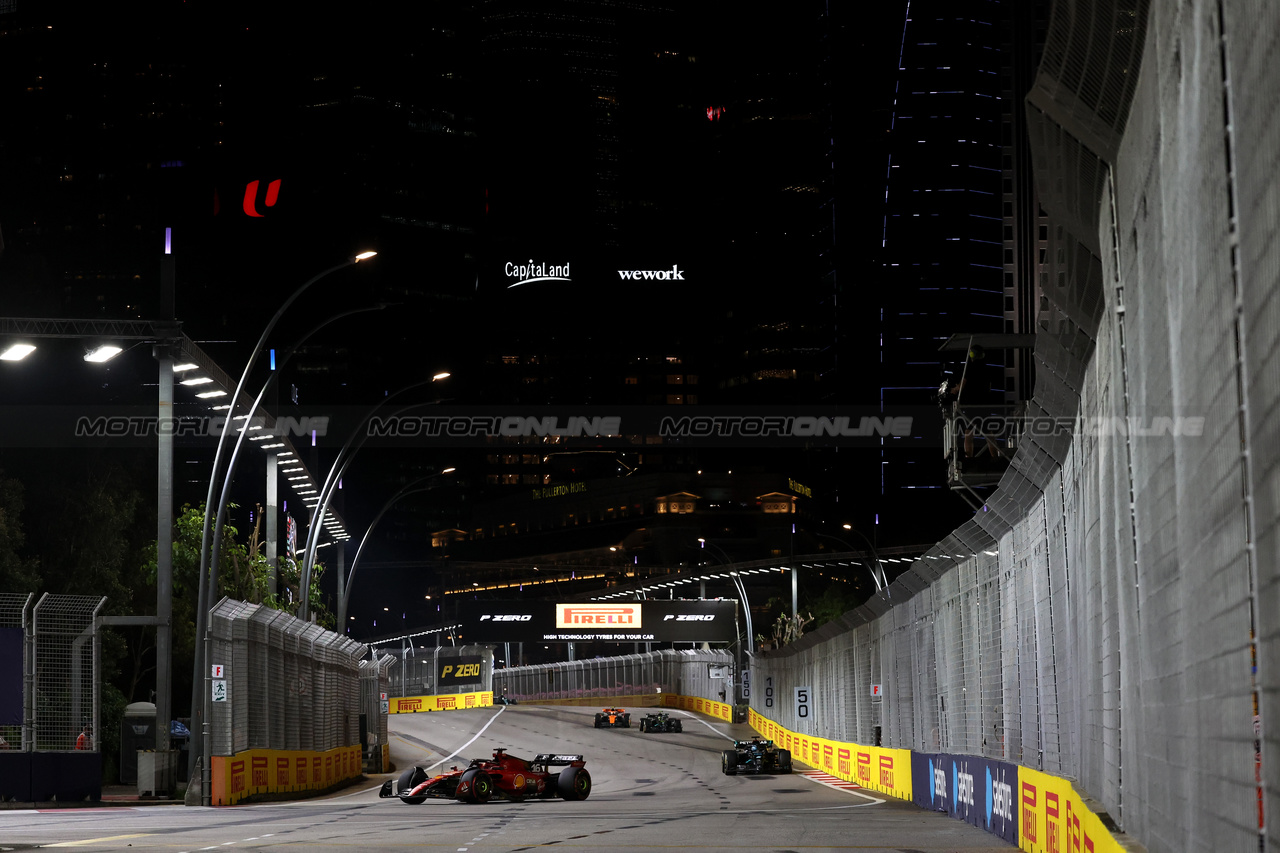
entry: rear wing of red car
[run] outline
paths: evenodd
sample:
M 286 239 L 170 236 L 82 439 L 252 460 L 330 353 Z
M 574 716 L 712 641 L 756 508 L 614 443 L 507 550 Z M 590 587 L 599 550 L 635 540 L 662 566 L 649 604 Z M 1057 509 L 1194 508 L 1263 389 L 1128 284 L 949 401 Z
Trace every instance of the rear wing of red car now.
M 580 754 L 537 754 L 530 763 L 545 766 L 543 767 L 560 766 L 583 766 L 585 763 L 585 757 Z

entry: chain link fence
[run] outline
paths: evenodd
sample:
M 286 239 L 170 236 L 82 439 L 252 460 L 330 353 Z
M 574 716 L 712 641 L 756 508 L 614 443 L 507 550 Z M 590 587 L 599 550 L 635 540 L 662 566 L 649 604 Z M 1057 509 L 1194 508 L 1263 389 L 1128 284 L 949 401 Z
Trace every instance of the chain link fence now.
M 414 646 L 410 643 L 401 644 L 397 641 L 379 648 L 383 654 L 390 656 L 393 662 L 388 672 L 388 687 L 391 695 L 395 697 L 452 694 L 492 690 L 492 676 L 494 669 L 494 655 L 491 648 L 479 645 L 447 646 Z M 451 674 L 458 671 L 457 664 L 463 662 L 480 664 L 475 676 L 455 677 Z
M 3 686 L 5 697 L 0 706 L 0 749 L 19 749 L 27 751 L 33 748 L 32 723 L 26 698 L 31 692 L 32 674 L 30 668 L 32 641 L 29 630 L 30 615 L 29 608 L 35 597 L 33 593 L 0 593 L 0 652 L 5 662 L 6 682 Z
M 681 650 L 663 650 L 632 655 L 498 669 L 493 676 L 495 696 L 503 695 L 518 702 L 652 695 L 671 693 L 729 703 L 733 702 L 733 657 L 727 651 Z M 730 676 L 726 678 L 713 677 L 713 666 Z
M 362 658 L 367 655 L 367 647 L 309 622 L 263 606 L 224 598 L 210 612 L 208 660 L 211 667 L 210 755 L 229 756 L 254 748 L 322 751 L 359 743 L 359 717 L 362 711 Z
M 389 655 L 377 655 L 375 650 L 374 657 L 360 661 L 361 696 L 360 700 L 361 714 L 364 718 L 366 726 L 364 747 L 367 764 L 372 758 L 374 767 L 381 769 L 381 747 L 388 743 L 388 713 L 383 697 L 389 695 L 389 671 L 396 663 L 396 659 Z
M 31 609 L 32 637 L 30 647 L 33 690 L 27 692 L 28 716 L 32 723 L 32 742 L 35 751 L 97 750 L 100 712 L 99 674 L 100 670 L 100 647 L 95 621 L 105 603 L 105 598 L 44 594 Z

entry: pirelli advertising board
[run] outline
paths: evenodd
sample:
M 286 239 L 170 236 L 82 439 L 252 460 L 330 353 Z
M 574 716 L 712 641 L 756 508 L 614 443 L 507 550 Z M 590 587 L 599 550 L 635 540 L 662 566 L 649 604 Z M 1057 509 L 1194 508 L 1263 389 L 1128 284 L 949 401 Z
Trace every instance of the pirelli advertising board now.
M 735 613 L 738 603 L 733 600 L 697 601 L 653 600 L 654 601 L 562 603 L 546 601 L 507 602 L 495 601 L 466 601 L 462 608 L 462 635 L 467 642 L 732 642 L 735 638 Z

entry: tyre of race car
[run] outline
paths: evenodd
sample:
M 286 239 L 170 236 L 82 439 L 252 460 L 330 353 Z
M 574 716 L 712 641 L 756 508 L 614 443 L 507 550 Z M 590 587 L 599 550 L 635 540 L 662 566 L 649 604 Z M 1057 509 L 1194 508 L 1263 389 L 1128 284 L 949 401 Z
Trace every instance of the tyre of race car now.
M 792 772 L 792 760 L 790 751 L 785 749 L 780 749 L 776 751 L 775 760 L 775 769 L 777 773 L 787 774 Z
M 642 719 L 639 724 L 639 732 L 646 732 L 647 728 L 646 729 L 647 724 L 645 719 Z
M 464 802 L 483 803 L 489 800 L 493 792 L 493 783 L 491 777 L 478 768 L 470 768 L 464 772 L 459 780 L 456 797 L 460 801 Z
M 672 721 L 670 730 L 673 732 L 678 733 L 682 732 L 682 721 L 676 720 Z
M 582 767 L 569 766 L 563 769 L 557 779 L 557 792 L 562 799 L 569 800 L 584 800 L 590 795 L 592 784 L 590 774 Z
M 414 766 L 402 773 L 396 783 L 394 791 L 397 796 L 402 792 L 411 789 L 426 779 L 427 775 L 422 768 Z M 414 805 L 420 804 L 426 801 L 426 796 L 404 797 L 403 802 Z
M 738 758 L 736 750 L 727 750 L 722 753 L 722 772 L 726 775 L 736 775 L 738 767 Z
M 631 724 L 629 715 L 624 715 L 621 721 L 621 726 L 623 727 L 630 728 Z

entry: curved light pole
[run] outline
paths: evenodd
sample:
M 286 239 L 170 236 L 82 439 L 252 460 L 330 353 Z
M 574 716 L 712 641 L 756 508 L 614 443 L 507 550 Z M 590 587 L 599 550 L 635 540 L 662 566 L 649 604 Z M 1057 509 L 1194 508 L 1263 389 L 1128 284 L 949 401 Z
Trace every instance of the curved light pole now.
M 869 547 L 875 564 L 867 567 L 869 571 L 877 592 L 882 591 L 887 585 L 887 580 L 882 582 L 884 571 L 877 554 L 872 546 L 867 542 L 868 547 Z M 853 548 L 850 544 L 837 537 L 825 534 L 815 532 L 815 535 L 821 538 L 827 538 L 839 542 L 851 551 L 857 551 L 858 549 Z M 876 573 L 878 568 L 879 574 Z
M 747 641 L 745 645 L 739 640 L 739 651 L 744 653 L 749 662 L 753 657 L 754 637 L 750 604 L 744 585 L 737 571 L 730 569 L 730 577 L 741 595 L 747 633 Z M 704 550 L 708 544 L 722 555 L 718 559 L 727 567 L 733 565 L 727 554 L 723 549 L 703 538 L 698 538 L 700 545 Z M 743 667 L 739 661 L 740 672 Z M 742 698 L 740 694 L 737 698 Z
M 278 368 L 271 372 L 251 406 L 244 428 L 238 431 L 238 435 L 227 466 L 213 530 L 209 572 L 209 585 L 211 593 L 216 590 L 221 554 L 223 529 L 225 524 L 230 491 L 232 485 L 240 451 L 248 434 L 252 413 L 257 411 L 270 386 L 288 361 L 311 336 L 332 322 L 352 315 L 386 309 L 385 303 L 371 307 L 355 309 L 337 314 L 325 320 L 310 330 L 285 352 Z
M 385 513 L 400 500 L 407 496 L 432 490 L 433 486 L 425 486 L 421 488 L 411 488 L 420 484 L 452 472 L 454 469 L 450 468 L 437 473 L 420 478 L 407 484 L 384 504 L 372 521 L 361 540 L 339 597 L 338 610 L 338 626 L 344 626 L 354 577 L 365 548 L 369 541 L 374 530 Z M 341 632 L 345 633 L 344 627 Z
M 855 529 L 849 524 L 842 524 L 842 528 L 858 535 L 867 546 L 871 553 L 876 565 L 880 572 L 880 578 L 877 584 L 877 591 L 887 591 L 889 587 L 889 583 L 883 567 L 883 563 L 878 556 L 875 547 L 868 537 L 860 531 Z
M 204 656 L 205 634 L 207 630 L 209 600 L 215 592 L 206 582 L 209 564 L 211 537 L 211 515 L 220 462 L 226 445 L 228 431 L 225 425 L 219 437 L 211 472 L 202 526 L 202 539 L 198 578 L 195 646 L 191 708 L 194 716 L 200 708 L 203 717 L 202 691 L 207 696 L 211 687 L 207 682 Z M 269 335 L 290 305 L 316 282 L 334 272 L 375 256 L 377 252 L 363 252 L 312 277 L 289 296 L 268 323 L 251 354 L 232 397 L 226 425 L 231 424 L 236 405 Z M 200 721 L 204 735 L 201 746 L 191 750 L 189 767 L 193 770 L 197 759 L 207 751 L 204 747 L 208 737 L 208 718 Z M 203 799 L 206 805 L 210 802 L 209 768 L 206 760 L 204 771 Z
M 403 387 L 383 398 L 360 421 L 344 443 L 328 474 L 319 494 L 309 527 L 303 563 L 300 571 L 299 594 L 299 617 L 305 620 L 310 618 L 310 582 L 323 521 L 335 489 L 346 469 L 368 436 L 365 426 L 375 413 L 385 404 L 400 394 L 449 376 L 449 373 L 438 373 L 428 380 L 423 380 Z M 360 442 L 352 450 L 352 444 L 358 437 Z M 403 410 L 427 403 L 404 407 Z M 347 456 L 348 449 L 352 453 Z

